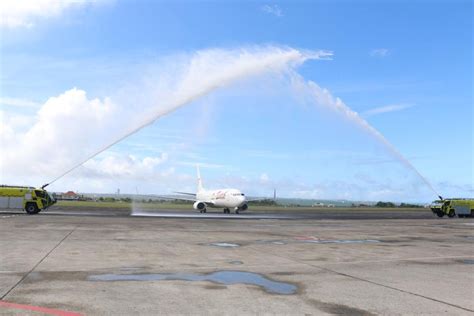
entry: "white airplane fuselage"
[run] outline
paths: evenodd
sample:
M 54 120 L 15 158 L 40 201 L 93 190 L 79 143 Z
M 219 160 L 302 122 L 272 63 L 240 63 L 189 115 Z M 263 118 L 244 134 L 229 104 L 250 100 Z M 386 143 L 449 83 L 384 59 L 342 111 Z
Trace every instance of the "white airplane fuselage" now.
M 226 214 L 232 211 L 236 213 L 247 210 L 248 208 L 246 196 L 240 190 L 231 188 L 215 190 L 207 190 L 203 188 L 199 168 L 197 165 L 197 193 L 177 192 L 177 193 L 194 196 L 192 198 L 180 199 L 194 201 L 193 208 L 200 211 L 202 213 L 206 213 L 206 209 L 209 207 L 216 208 L 222 208 Z
M 203 201 L 206 205 L 211 207 L 222 208 L 237 209 L 241 207 L 246 204 L 246 198 L 244 194 L 240 190 L 234 189 L 221 189 L 219 190 L 201 190 L 196 193 L 196 201 Z

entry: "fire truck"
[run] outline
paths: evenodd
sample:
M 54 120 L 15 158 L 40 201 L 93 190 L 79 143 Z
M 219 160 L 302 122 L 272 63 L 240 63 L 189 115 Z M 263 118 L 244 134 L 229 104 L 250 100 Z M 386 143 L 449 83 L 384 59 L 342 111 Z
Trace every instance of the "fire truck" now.
M 0 185 L 0 209 L 16 210 L 21 209 L 30 214 L 36 214 L 43 210 L 44 210 L 56 203 L 56 199 L 48 192 L 42 188 Z
M 453 217 L 457 215 L 459 218 L 466 217 L 474 217 L 474 199 L 460 198 L 442 199 L 440 196 L 441 200 L 437 200 L 431 205 L 431 209 L 433 213 L 437 215 L 438 217 L 442 217 L 446 215 L 449 217 Z

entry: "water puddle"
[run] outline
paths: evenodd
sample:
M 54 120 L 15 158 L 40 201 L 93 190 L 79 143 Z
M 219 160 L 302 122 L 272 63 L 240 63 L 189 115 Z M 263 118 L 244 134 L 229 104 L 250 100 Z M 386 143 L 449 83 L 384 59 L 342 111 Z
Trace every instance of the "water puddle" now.
M 330 243 L 343 244 L 351 244 L 370 243 L 377 243 L 381 242 L 378 240 L 364 239 L 362 240 L 303 240 L 300 242 L 309 243 L 315 243 L 326 244 Z
M 238 284 L 244 284 L 255 285 L 260 287 L 267 292 L 273 294 L 282 294 L 286 295 L 293 294 L 297 291 L 297 287 L 289 283 L 280 282 L 271 280 L 260 274 L 250 272 L 236 271 L 219 271 L 214 273 L 204 274 L 176 273 L 168 274 L 106 274 L 92 275 L 88 277 L 88 281 L 166 281 L 170 280 L 177 281 L 207 281 L 219 284 L 229 285 Z
M 146 269 L 143 267 L 123 267 L 121 268 L 120 269 L 120 270 L 125 271 L 136 271 Z
M 228 263 L 235 265 L 239 265 L 243 264 L 243 262 L 239 260 L 233 260 L 235 261 L 231 261 Z
M 465 259 L 460 261 L 463 263 L 466 264 L 474 264 L 474 259 Z
M 231 248 L 239 247 L 240 246 L 239 244 L 231 243 L 221 242 L 217 242 L 219 243 L 210 243 L 209 245 L 218 247 Z
M 282 240 L 261 240 L 257 243 L 264 244 L 285 245 L 289 243 L 302 243 L 325 244 L 334 244 L 332 243 L 341 244 L 350 244 L 373 243 L 379 243 L 381 240 L 367 239 L 356 239 L 352 240 L 348 239 L 339 240 L 321 239 L 314 237 L 311 238 L 295 237 L 294 240 L 288 240 L 290 241 Z

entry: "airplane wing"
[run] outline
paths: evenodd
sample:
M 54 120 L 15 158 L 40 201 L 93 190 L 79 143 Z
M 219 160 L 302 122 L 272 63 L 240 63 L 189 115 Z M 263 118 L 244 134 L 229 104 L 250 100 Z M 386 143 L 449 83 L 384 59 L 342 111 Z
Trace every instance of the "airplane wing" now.
M 198 200 L 195 198 L 195 194 L 187 193 L 190 195 L 194 196 L 194 198 L 190 197 L 171 196 L 156 196 L 156 197 L 161 199 L 173 201 L 174 200 L 187 201 L 191 202 L 195 202 Z M 215 206 L 215 202 L 213 201 L 200 201 L 211 207 L 213 207 Z M 177 191 L 176 193 L 178 193 Z
M 173 196 L 155 196 L 158 198 L 166 200 L 171 200 L 169 201 L 176 200 L 186 201 L 195 202 L 196 200 L 196 198 L 189 197 Z M 194 193 L 193 196 L 195 196 Z
M 176 191 L 173 193 L 176 193 L 185 195 L 196 196 L 196 193 L 181 192 Z
M 194 198 L 188 197 L 190 198 L 186 197 L 174 197 L 169 199 L 174 200 L 180 200 L 185 201 L 196 202 L 196 199 Z
M 246 201 L 247 202 L 265 201 L 274 201 L 274 199 L 272 198 L 247 198 Z

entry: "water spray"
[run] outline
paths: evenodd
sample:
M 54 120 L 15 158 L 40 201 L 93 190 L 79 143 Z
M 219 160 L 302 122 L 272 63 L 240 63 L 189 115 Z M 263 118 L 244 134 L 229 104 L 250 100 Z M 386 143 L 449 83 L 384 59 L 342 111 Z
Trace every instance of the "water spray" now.
M 195 57 L 191 61 L 188 72 L 176 90 L 172 95 L 169 103 L 163 105 L 148 115 L 149 118 L 137 126 L 132 128 L 112 142 L 103 146 L 72 167 L 61 174 L 48 183 L 42 186 L 43 188 L 55 182 L 68 174 L 99 154 L 151 124 L 160 118 L 193 101 L 212 92 L 217 89 L 228 85 L 239 80 L 267 72 L 280 72 L 300 64 L 309 59 L 326 59 L 333 54 L 325 51 L 307 52 L 303 52 L 293 49 L 284 49 L 271 47 L 263 50 L 238 50 L 235 57 L 235 51 L 221 51 L 217 50 L 211 51 L 210 58 L 206 59 L 205 52 L 198 52 Z M 216 65 L 212 53 L 217 53 L 224 55 L 221 59 L 222 64 Z
M 404 165 L 418 176 L 436 196 L 442 198 L 432 185 L 400 152 L 376 129 L 365 120 L 356 112 L 351 109 L 338 98 L 334 98 L 328 90 L 322 88 L 313 81 L 307 81 L 300 75 L 293 71 L 290 75 L 291 82 L 293 87 L 297 92 L 297 93 L 303 91 L 309 94 L 312 100 L 318 104 L 326 107 L 340 114 L 345 118 L 366 132 L 384 145 L 385 148 Z
M 198 52 L 191 61 L 187 72 L 171 95 L 169 101 L 162 104 L 160 108 L 153 108 L 151 112 L 147 114 L 147 119 L 130 129 L 110 143 L 103 146 L 72 167 L 41 187 L 44 188 L 68 174 L 99 154 L 151 124 L 160 118 L 193 101 L 212 92 L 217 89 L 228 85 L 238 80 L 268 72 L 285 73 L 289 75 L 293 87 L 299 92 L 304 91 L 318 104 L 326 107 L 340 114 L 383 144 L 386 149 L 404 165 L 415 173 L 437 196 L 441 197 L 427 179 L 379 132 L 366 121 L 353 111 L 338 98 L 334 98 L 327 90 L 320 87 L 312 81 L 307 81 L 293 70 L 294 66 L 300 64 L 309 59 L 328 59 L 332 54 L 323 51 L 313 52 L 302 52 L 292 49 L 270 48 L 265 50 L 249 51 L 244 50 L 234 51 L 211 51 L 210 56 L 206 56 L 206 52 Z M 218 55 L 217 58 L 211 54 L 217 52 L 223 56 Z M 219 59 L 219 63 L 214 62 Z

